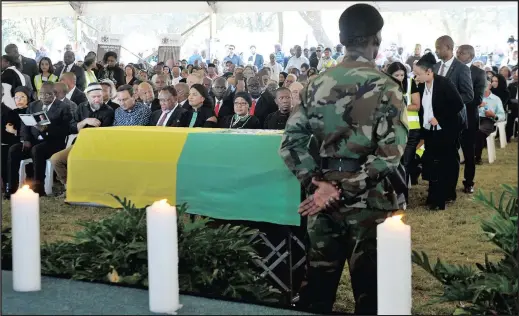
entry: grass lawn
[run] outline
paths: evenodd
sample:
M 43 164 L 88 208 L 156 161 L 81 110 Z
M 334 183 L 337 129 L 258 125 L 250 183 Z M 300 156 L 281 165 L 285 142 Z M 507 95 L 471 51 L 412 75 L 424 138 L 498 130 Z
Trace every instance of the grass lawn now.
M 414 250 L 427 252 L 433 261 L 437 256 L 450 263 L 465 264 L 471 264 L 477 262 L 483 262 L 485 253 L 495 254 L 492 258 L 496 258 L 497 253 L 491 244 L 487 242 L 481 232 L 478 219 L 491 215 L 487 210 L 471 200 L 471 196 L 460 192 L 456 203 L 448 206 L 446 211 L 436 212 L 431 212 L 420 206 L 425 200 L 427 183 L 423 182 L 411 189 L 410 201 L 411 205 L 404 219 L 412 228 L 412 241 Z M 81 228 L 75 222 L 79 221 L 93 221 L 101 219 L 114 211 L 110 209 L 70 206 L 55 198 L 44 198 L 41 202 L 41 237 L 43 242 L 50 242 L 70 239 L 69 235 Z M 517 143 L 513 142 L 504 149 L 497 149 L 497 161 L 491 165 L 486 162 L 481 166 L 477 166 L 476 177 L 476 187 L 488 192 L 500 192 L 500 184 L 517 185 L 518 159 Z M 441 294 L 441 285 L 417 267 L 413 267 L 413 314 L 452 314 L 455 305 L 449 304 L 428 306 L 424 306 L 434 295 Z M 346 266 L 339 288 L 335 310 L 345 312 L 353 312 L 353 302 L 349 280 L 349 274 Z M 9 226 L 10 222 L 9 202 L 2 201 L 2 228 Z M 482 153 L 485 160 L 487 153 Z M 460 189 L 462 179 L 460 176 Z

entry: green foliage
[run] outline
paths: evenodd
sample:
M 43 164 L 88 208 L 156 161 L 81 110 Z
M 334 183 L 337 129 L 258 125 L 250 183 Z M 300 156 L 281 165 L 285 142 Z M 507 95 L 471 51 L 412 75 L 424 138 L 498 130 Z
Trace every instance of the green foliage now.
M 519 311 L 518 301 L 519 284 L 518 242 L 518 218 L 517 187 L 503 185 L 504 190 L 497 201 L 491 192 L 487 198 L 480 189 L 473 199 L 496 213 L 490 219 L 481 221 L 481 227 L 488 240 L 497 246 L 503 257 L 496 263 L 490 262 L 487 254 L 483 264 L 477 263 L 475 268 L 464 265 L 453 265 L 445 263 L 439 259 L 432 267 L 426 253 L 413 251 L 412 259 L 414 263 L 418 265 L 444 285 L 444 294 L 430 303 L 447 302 L 462 302 L 461 306 L 454 311 L 454 315 L 490 314 L 495 315 L 517 315 Z
M 184 291 L 218 295 L 249 300 L 278 301 L 280 292 L 271 286 L 268 280 L 259 277 L 260 273 L 254 264 L 257 254 L 253 247 L 249 242 L 255 231 L 245 227 L 227 225 L 214 229 L 206 226 L 211 220 L 199 217 L 192 221 L 186 213 L 187 204 L 177 205 L 178 223 L 179 275 L 180 289 Z M 106 281 L 144 286 L 148 286 L 146 208 L 136 208 L 131 201 L 114 196 L 123 208 L 110 217 L 98 222 L 89 222 L 79 223 L 84 228 L 74 236 L 73 242 L 60 242 L 42 245 L 42 274 L 66 276 L 79 280 Z M 2 257 L 4 254 L 4 236 L 2 236 Z M 11 248 L 6 242 L 5 247 Z

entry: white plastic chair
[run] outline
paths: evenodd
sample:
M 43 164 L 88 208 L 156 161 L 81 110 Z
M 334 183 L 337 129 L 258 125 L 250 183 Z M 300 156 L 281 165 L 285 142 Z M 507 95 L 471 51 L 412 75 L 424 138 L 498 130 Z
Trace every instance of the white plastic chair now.
M 47 195 L 52 195 L 53 191 L 54 169 L 49 158 L 46 162 L 45 178 L 44 185 L 44 190 Z M 24 183 L 26 178 L 26 174 L 25 169 L 26 165 L 34 161 L 30 158 L 21 161 L 20 165 L 19 174 L 19 187 L 22 187 Z M 77 136 L 77 134 L 73 134 L 66 137 L 66 148 L 71 147 L 72 143 Z
M 519 127 L 519 118 L 516 118 L 514 122 L 513 128 L 513 132 L 512 137 L 514 138 L 517 136 L 515 136 L 517 132 L 517 130 Z
M 495 143 L 496 133 L 495 131 L 492 133 L 486 138 L 487 144 L 488 159 L 490 164 L 492 164 L 496 159 L 496 152 Z
M 502 122 L 498 122 L 494 124 L 498 128 L 499 134 L 500 148 L 505 148 L 507 144 L 506 135 L 506 121 Z

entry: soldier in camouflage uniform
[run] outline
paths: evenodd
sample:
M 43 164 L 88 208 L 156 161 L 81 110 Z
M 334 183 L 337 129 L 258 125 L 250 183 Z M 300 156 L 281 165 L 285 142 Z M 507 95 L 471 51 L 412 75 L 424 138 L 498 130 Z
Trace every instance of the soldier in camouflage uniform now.
M 339 20 L 341 42 L 348 51 L 342 63 L 316 77 L 301 94 L 302 103 L 288 119 L 279 153 L 288 167 L 298 178 L 310 196 L 300 205 L 299 212 L 303 216 L 308 216 L 307 233 L 307 273 L 300 292 L 300 306 L 316 312 L 326 313 L 332 310 L 345 261 L 348 260 L 355 303 L 355 314 L 377 314 L 377 281 L 376 226 L 399 208 L 396 194 L 388 178 L 399 164 L 406 145 L 408 129 L 403 95 L 399 85 L 389 76 L 377 70 L 373 60 L 377 54 L 381 40 L 380 32 L 384 22 L 378 11 L 370 5 L 358 4 L 346 9 Z M 310 154 L 308 145 L 313 136 L 319 145 L 319 162 Z

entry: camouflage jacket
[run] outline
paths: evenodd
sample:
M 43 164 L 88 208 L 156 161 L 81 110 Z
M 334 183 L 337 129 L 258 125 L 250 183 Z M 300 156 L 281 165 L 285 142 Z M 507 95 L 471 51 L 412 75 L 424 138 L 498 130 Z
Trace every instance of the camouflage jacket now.
M 394 79 L 376 69 L 375 64 L 360 56 L 357 60 L 345 58 L 343 62 L 321 74 L 309 83 L 308 87 L 301 92 L 301 105 L 294 110 L 287 122 L 279 153 L 287 166 L 298 178 L 306 189 L 311 192 L 311 180 L 314 176 L 337 181 L 342 186 L 344 205 L 354 208 L 366 208 L 382 210 L 398 210 L 397 200 L 387 176 L 398 166 L 406 145 L 408 129 L 406 112 L 401 89 Z M 356 172 L 340 172 L 336 170 L 322 170 L 320 163 L 316 161 L 309 149 L 311 142 L 316 142 L 319 152 L 318 157 L 354 160 L 360 166 Z

